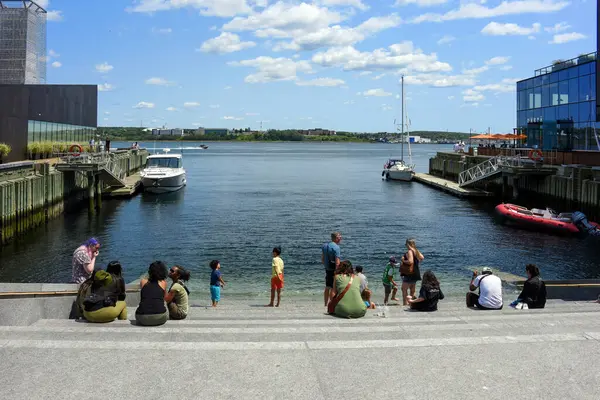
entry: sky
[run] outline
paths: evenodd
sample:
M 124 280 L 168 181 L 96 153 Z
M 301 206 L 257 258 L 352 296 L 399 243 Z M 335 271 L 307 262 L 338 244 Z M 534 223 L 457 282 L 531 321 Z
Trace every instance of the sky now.
M 596 50 L 596 2 L 589 0 L 280 0 L 38 0 L 48 11 L 48 84 L 96 84 L 99 88 L 98 126 L 133 126 L 179 128 L 207 127 L 212 128 L 297 129 L 318 128 L 358 132 L 395 131 L 394 120 L 401 121 L 400 80 L 404 75 L 406 111 L 411 130 L 437 130 L 511 133 L 516 123 L 516 81 L 533 76 L 535 70 L 552 64 L 557 59 L 570 59 Z

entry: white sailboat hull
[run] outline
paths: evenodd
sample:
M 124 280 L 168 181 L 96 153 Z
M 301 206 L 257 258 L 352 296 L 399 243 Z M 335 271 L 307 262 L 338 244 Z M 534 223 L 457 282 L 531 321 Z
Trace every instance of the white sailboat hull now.
M 412 181 L 414 175 L 414 171 L 412 169 L 394 170 L 391 169 L 386 171 L 386 178 L 390 180 L 403 181 L 408 182 Z

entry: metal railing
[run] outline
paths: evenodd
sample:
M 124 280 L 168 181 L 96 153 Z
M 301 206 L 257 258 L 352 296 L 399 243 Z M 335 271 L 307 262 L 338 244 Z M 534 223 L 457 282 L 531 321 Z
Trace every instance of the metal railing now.
M 501 172 L 503 167 L 518 167 L 522 166 L 523 162 L 520 156 L 514 157 L 509 157 L 501 155 L 499 156 L 493 157 L 464 171 L 459 174 L 459 186 L 462 187 L 495 175 Z
M 542 68 L 535 70 L 535 77 L 558 71 L 564 69 L 577 65 L 580 65 L 589 62 L 591 62 L 597 59 L 597 53 L 595 52 L 586 54 L 582 54 L 578 57 L 563 61 L 556 61 L 553 65 Z

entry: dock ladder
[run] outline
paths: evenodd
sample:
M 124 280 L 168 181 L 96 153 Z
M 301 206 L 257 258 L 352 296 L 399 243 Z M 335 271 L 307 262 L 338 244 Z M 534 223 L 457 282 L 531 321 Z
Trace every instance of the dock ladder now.
M 502 173 L 502 168 L 510 166 L 521 166 L 521 161 L 520 157 L 508 157 L 500 154 L 499 156 L 493 157 L 479 164 L 464 171 L 459 174 L 459 186 L 464 187 L 483 180 L 487 180 L 493 178 Z

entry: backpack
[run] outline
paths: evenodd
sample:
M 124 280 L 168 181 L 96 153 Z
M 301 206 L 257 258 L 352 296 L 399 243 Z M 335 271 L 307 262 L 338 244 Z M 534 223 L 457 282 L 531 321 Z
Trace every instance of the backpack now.
M 92 294 L 93 277 L 92 277 L 81 284 L 78 290 L 78 293 L 75 301 L 76 305 L 76 316 L 75 314 L 76 319 L 84 318 L 83 310 L 85 309 L 84 304 L 85 300 Z

